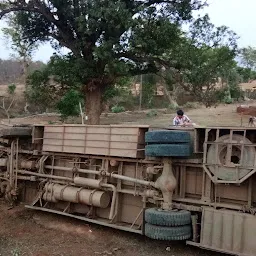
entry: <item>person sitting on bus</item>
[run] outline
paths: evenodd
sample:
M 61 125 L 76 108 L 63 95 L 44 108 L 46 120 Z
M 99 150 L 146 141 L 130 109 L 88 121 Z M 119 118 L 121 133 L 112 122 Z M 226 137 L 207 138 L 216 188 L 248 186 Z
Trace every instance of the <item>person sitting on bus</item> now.
M 177 113 L 176 117 L 174 117 L 173 121 L 173 125 L 176 126 L 190 126 L 192 125 L 191 120 L 187 117 L 189 116 L 184 115 L 183 109 L 182 111 L 181 109 L 177 111 Z

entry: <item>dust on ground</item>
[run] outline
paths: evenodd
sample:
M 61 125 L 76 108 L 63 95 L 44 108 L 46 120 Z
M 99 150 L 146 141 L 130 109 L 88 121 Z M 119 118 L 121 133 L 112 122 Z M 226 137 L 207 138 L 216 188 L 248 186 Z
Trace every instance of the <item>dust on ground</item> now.
M 182 256 L 216 256 L 221 254 L 201 250 L 197 248 L 185 245 L 185 243 L 154 241 L 142 236 L 86 223 L 84 222 L 61 216 L 29 210 L 21 205 L 9 210 L 7 205 L 0 201 L 0 256 L 19 256 L 23 255 L 27 256 L 63 256 L 95 256 L 99 255 L 104 256 L 110 255 L 117 256 Z M 236 105 L 223 105 L 216 108 L 212 108 L 208 109 L 204 108 L 189 110 L 185 112 L 194 122 L 201 125 L 218 126 L 226 125 L 235 126 L 239 126 L 241 122 L 241 116 L 236 113 Z M 151 115 L 156 113 L 151 110 L 141 112 L 113 114 L 102 115 L 101 120 L 102 124 L 119 123 L 146 124 L 157 127 L 166 127 L 170 125 L 175 112 L 169 113 L 165 110 L 158 110 L 156 117 Z M 35 116 L 27 118 L 15 118 L 10 121 L 14 124 L 36 124 L 58 123 L 59 117 L 55 115 L 46 115 L 42 116 Z M 248 125 L 248 116 L 242 116 L 243 125 Z

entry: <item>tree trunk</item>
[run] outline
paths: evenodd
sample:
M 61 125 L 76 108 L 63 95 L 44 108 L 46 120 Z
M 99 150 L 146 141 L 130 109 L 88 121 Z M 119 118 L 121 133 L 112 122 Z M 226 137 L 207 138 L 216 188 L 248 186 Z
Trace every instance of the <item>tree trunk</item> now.
M 100 123 L 100 117 L 102 110 L 102 101 L 103 87 L 99 85 L 96 85 L 92 86 L 86 86 L 85 91 L 85 112 L 88 117 L 88 124 L 93 125 L 99 125 Z
M 172 107 L 176 107 L 178 106 L 177 102 L 175 98 L 171 96 L 168 90 L 166 82 L 163 75 L 164 71 L 162 69 L 162 74 L 161 83 L 163 87 L 164 91 L 164 94 L 168 101 L 169 101 L 170 105 L 174 106 Z M 175 91 L 175 87 L 174 90 L 172 91 Z
M 24 75 L 23 79 L 24 79 L 23 81 L 25 86 L 25 90 L 27 93 L 27 81 L 28 73 L 29 63 L 24 55 L 23 60 L 23 77 Z M 25 97 L 26 102 L 25 103 L 24 111 L 25 113 L 29 113 L 28 109 L 29 105 L 27 101 L 27 97 Z
M 169 103 L 175 107 L 179 106 L 178 105 L 175 99 L 170 95 L 166 85 L 164 82 L 163 85 L 164 93 L 167 98 L 169 102 Z

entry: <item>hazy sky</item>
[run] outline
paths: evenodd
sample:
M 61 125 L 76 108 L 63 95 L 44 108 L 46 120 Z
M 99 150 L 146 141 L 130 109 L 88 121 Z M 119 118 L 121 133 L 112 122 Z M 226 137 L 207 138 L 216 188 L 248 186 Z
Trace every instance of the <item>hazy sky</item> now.
M 256 0 L 208 0 L 210 6 L 206 8 L 199 13 L 208 13 L 213 23 L 218 26 L 225 25 L 229 27 L 239 35 L 239 46 L 241 47 L 252 46 L 256 47 L 256 18 L 255 14 L 256 6 Z M 54 52 L 50 45 L 46 44 L 41 46 L 34 56 L 34 60 L 48 61 L 53 52 Z M 1 39 L 2 35 L 0 31 L 0 58 L 6 59 L 10 56 L 10 51 L 6 47 L 5 42 Z M 2 21 L 0 21 L 0 29 L 4 25 Z

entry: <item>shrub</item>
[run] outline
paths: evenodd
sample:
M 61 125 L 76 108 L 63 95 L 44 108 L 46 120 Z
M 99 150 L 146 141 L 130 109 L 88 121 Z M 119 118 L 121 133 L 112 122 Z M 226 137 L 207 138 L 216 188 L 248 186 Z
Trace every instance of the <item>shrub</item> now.
M 183 107 L 184 108 L 190 108 L 195 109 L 200 107 L 200 103 L 198 102 L 188 102 L 184 104 Z
M 244 93 L 240 87 L 238 86 L 240 85 L 234 85 L 230 87 L 230 92 L 232 99 L 234 99 L 238 101 L 238 100 L 242 98 L 243 100 L 244 96 Z
M 125 111 L 125 108 L 122 106 L 120 106 L 116 105 L 111 108 L 112 113 L 120 113 Z
M 146 115 L 148 116 L 146 117 L 154 117 L 158 115 L 158 112 L 157 111 L 153 109 L 154 110 L 149 111 Z
M 65 94 L 57 104 L 57 108 L 59 113 L 61 114 L 61 118 L 62 120 L 66 120 L 68 116 L 78 116 L 80 112 L 79 106 L 79 102 L 83 101 L 82 100 L 82 97 L 80 93 L 77 91 L 73 89 L 71 89 Z
M 178 105 L 179 104 L 169 104 L 168 109 L 172 110 L 176 110 L 180 108 Z
M 223 100 L 224 103 L 227 104 L 232 104 L 233 103 L 233 99 L 229 96 L 225 96 Z
M 16 89 L 16 85 L 14 84 L 10 84 L 9 86 L 8 84 L 8 89 L 7 90 L 9 95 L 13 95 L 14 94 Z

